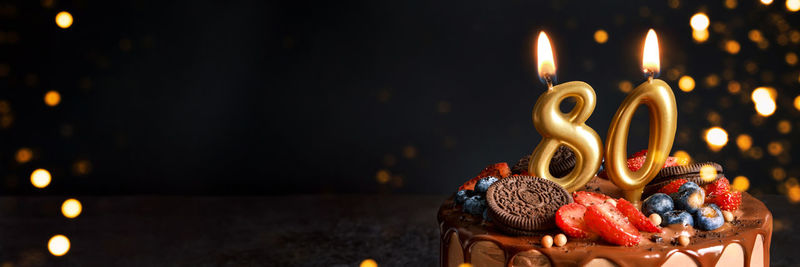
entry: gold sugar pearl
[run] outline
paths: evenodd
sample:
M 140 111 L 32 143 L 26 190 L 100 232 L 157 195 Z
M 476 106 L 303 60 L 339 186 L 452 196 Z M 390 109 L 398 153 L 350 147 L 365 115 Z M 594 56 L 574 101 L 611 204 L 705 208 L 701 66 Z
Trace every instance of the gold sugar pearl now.
M 690 242 L 690 238 L 689 237 L 685 235 L 681 235 L 678 239 L 678 241 L 681 246 L 688 246 Z
M 656 213 L 654 213 L 649 216 L 649 220 L 654 224 L 656 225 L 660 225 L 662 221 L 662 219 L 660 215 Z
M 555 237 L 554 242 L 556 246 L 560 247 L 566 245 L 567 241 L 567 237 L 563 234 L 557 234 Z
M 544 248 L 551 248 L 554 242 L 554 241 L 553 237 L 549 235 L 544 235 L 546 236 L 542 237 L 541 243 Z
M 733 221 L 734 217 L 733 213 L 729 211 L 722 211 L 723 216 L 726 222 L 729 222 Z

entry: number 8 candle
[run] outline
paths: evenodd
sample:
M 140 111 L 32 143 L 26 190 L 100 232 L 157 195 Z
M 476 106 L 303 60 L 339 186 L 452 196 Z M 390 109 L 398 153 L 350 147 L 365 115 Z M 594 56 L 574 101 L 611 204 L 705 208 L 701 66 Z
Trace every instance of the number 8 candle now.
M 677 118 L 676 103 L 674 95 L 668 84 L 659 79 L 653 79 L 659 70 L 659 59 L 658 42 L 655 32 L 650 28 L 646 38 L 643 55 L 643 69 L 649 79 L 637 87 L 627 96 L 615 114 L 609 127 L 605 148 L 606 160 L 606 172 L 610 180 L 625 192 L 625 198 L 631 202 L 639 203 L 644 186 L 656 176 L 665 163 L 672 146 L 676 130 Z M 640 104 L 644 104 L 648 107 L 649 115 L 649 134 L 648 149 L 646 159 L 641 168 L 634 172 L 627 167 L 627 140 L 632 117 L 636 109 Z
M 601 164 L 602 158 L 602 143 L 597 133 L 589 127 L 585 123 L 594 110 L 596 103 L 596 95 L 591 86 L 586 83 L 578 81 L 568 82 L 553 87 L 553 78 L 555 74 L 555 66 L 553 54 L 548 38 L 544 32 L 540 32 L 537 42 L 537 55 L 539 75 L 548 86 L 548 90 L 539 97 L 534 107 L 532 116 L 534 125 L 543 138 L 532 153 L 529 165 L 529 173 L 554 181 L 571 192 L 581 188 L 595 176 Z M 571 172 L 562 178 L 554 177 L 549 171 L 550 160 L 560 145 L 565 145 L 575 153 L 575 166 Z M 560 103 L 570 97 L 576 100 L 575 108 L 565 115 L 560 109 Z

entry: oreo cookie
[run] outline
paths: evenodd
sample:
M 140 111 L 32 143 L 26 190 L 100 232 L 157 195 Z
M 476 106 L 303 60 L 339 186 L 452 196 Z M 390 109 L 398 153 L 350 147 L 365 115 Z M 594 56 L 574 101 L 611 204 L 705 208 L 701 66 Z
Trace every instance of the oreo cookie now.
M 497 228 L 506 233 L 517 235 L 532 235 L 536 231 L 548 229 L 555 227 L 555 213 L 562 206 L 573 202 L 572 196 L 564 188 L 552 181 L 538 177 L 528 176 L 514 176 L 502 179 L 491 185 L 486 195 L 488 207 L 488 214 Z
M 566 146 L 561 145 L 554 154 L 550 162 L 549 169 L 551 174 L 556 177 L 562 177 L 567 175 L 574 167 L 576 163 L 573 151 Z M 512 168 L 512 173 L 518 174 L 523 173 L 527 174 L 531 155 L 526 155 L 519 160 Z
M 645 188 L 643 192 L 643 197 L 645 197 L 655 193 L 663 187 L 677 179 L 685 179 L 690 182 L 693 182 L 699 185 L 704 185 L 712 183 L 720 178 L 725 177 L 722 166 L 719 164 L 712 162 L 704 162 L 681 166 L 665 167 L 659 173 Z M 711 179 L 703 179 L 700 173 L 701 169 L 705 166 L 711 166 L 715 169 L 716 175 Z

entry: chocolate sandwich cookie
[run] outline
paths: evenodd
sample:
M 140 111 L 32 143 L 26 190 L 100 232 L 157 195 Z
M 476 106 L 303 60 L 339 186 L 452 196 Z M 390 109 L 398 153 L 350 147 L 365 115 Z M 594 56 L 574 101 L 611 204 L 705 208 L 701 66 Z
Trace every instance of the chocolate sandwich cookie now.
M 676 179 L 685 179 L 690 182 L 693 182 L 699 185 L 703 185 L 712 183 L 720 178 L 725 177 L 722 166 L 719 164 L 712 162 L 704 162 L 681 166 L 665 167 L 659 173 L 644 189 L 643 196 L 649 196 Z M 712 166 L 716 172 L 713 177 L 702 177 L 700 173 L 701 169 L 705 166 Z
M 572 196 L 562 187 L 554 182 L 546 179 L 530 176 L 514 176 L 507 178 L 501 179 L 490 186 L 486 194 L 488 213 L 496 227 L 507 233 L 517 235 L 531 235 L 535 231 L 548 229 L 555 227 L 555 213 L 562 206 L 573 202 Z
M 549 170 L 552 175 L 556 177 L 562 177 L 568 174 L 574 167 L 576 163 L 575 160 L 575 156 L 572 150 L 567 147 L 562 145 L 557 150 L 550 161 Z M 521 158 L 512 168 L 512 173 L 518 174 L 523 173 L 527 173 L 530 160 L 530 154 Z

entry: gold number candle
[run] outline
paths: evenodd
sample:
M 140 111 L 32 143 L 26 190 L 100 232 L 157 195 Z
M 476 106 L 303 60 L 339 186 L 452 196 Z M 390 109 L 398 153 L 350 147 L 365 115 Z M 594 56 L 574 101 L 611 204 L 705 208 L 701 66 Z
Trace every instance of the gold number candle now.
M 674 95 L 669 85 L 660 79 L 654 79 L 655 74 L 659 71 L 658 41 L 655 33 L 651 28 L 646 37 L 643 56 L 643 69 L 648 76 L 648 80 L 634 89 L 625 99 L 615 114 L 609 127 L 605 148 L 606 158 L 606 172 L 610 180 L 625 191 L 625 198 L 631 202 L 639 203 L 644 186 L 656 176 L 663 166 L 672 147 L 676 130 L 677 118 L 676 103 Z M 640 169 L 634 172 L 627 167 L 627 140 L 632 117 L 637 107 L 642 104 L 647 105 L 649 113 L 649 136 L 647 157 Z
M 555 65 L 552 50 L 545 32 L 540 32 L 537 42 L 537 55 L 539 76 L 547 82 L 548 90 L 539 97 L 534 107 L 532 117 L 534 126 L 543 138 L 532 153 L 529 165 L 529 173 L 554 181 L 571 192 L 579 189 L 595 176 L 601 164 L 602 158 L 602 142 L 597 133 L 584 123 L 592 113 L 596 104 L 596 95 L 591 86 L 586 83 L 578 81 L 569 82 L 555 86 L 552 85 L 552 78 L 555 74 Z M 574 152 L 576 163 L 574 169 L 568 174 L 561 178 L 554 177 L 549 171 L 550 160 L 560 145 L 568 146 Z M 560 109 L 561 102 L 570 97 L 575 98 L 576 102 L 575 107 L 565 115 Z

